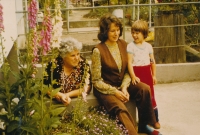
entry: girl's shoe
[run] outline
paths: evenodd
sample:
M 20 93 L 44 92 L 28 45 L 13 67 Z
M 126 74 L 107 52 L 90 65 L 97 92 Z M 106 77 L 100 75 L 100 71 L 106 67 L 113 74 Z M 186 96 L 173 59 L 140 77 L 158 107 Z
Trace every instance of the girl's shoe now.
M 146 125 L 146 130 L 148 135 L 163 135 L 158 131 L 156 130 L 152 127 L 148 125 Z
M 163 135 L 158 131 L 155 130 L 148 135 Z
M 160 129 L 160 123 L 158 122 L 157 121 L 154 125 L 155 130 L 156 129 Z

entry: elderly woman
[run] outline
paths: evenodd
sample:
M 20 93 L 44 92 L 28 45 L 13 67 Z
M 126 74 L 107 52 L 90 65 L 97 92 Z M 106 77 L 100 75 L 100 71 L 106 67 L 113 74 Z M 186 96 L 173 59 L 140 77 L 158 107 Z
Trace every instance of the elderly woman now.
M 84 58 L 80 56 L 80 51 L 82 48 L 82 43 L 78 42 L 76 39 L 69 37 L 71 38 L 66 38 L 65 40 L 60 43 L 60 47 L 58 48 L 59 52 L 59 56 L 54 61 L 56 66 L 52 72 L 54 73 L 51 73 L 53 63 L 51 61 L 47 66 L 46 71 L 48 75 L 49 76 L 46 76 L 44 80 L 44 84 L 48 85 L 52 83 L 51 76 L 55 81 L 56 79 L 56 84 L 52 85 L 54 89 L 60 87 L 60 91 L 56 94 L 55 99 L 56 97 L 57 101 L 61 102 L 65 105 L 66 105 L 70 104 L 72 96 L 73 97 L 77 97 L 83 93 L 81 92 L 84 92 L 89 93 L 91 89 L 90 76 L 90 69 L 89 65 Z M 50 75 L 52 74 L 53 76 Z
M 108 112 L 117 116 L 122 124 L 126 127 L 129 135 L 137 135 L 136 124 L 133 119 L 126 107 L 124 103 L 129 101 L 130 99 L 135 100 L 137 108 L 138 108 L 139 122 L 138 132 L 142 133 L 146 133 L 150 135 L 157 135 L 161 134 L 158 131 L 151 127 L 152 126 L 154 127 L 156 122 L 155 115 L 153 109 L 151 100 L 150 87 L 147 85 L 141 82 L 134 85 L 130 82 L 131 80 L 127 68 L 127 61 L 128 63 L 126 51 L 127 43 L 123 40 L 118 38 L 122 35 L 122 25 L 119 19 L 112 15 L 104 15 L 100 20 L 99 25 L 99 29 L 98 38 L 101 42 L 93 49 L 92 60 L 92 81 L 94 88 L 94 94 L 98 99 L 105 107 L 108 111 Z

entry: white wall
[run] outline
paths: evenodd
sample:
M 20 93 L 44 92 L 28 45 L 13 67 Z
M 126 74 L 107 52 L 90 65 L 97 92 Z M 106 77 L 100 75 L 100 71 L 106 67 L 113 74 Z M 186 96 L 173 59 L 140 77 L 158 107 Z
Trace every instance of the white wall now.
M 18 49 L 22 49 L 25 48 L 25 44 L 26 40 L 25 33 L 26 29 L 24 28 L 28 26 L 27 25 L 25 22 L 27 20 L 24 20 L 25 15 L 26 15 L 28 14 L 24 12 L 26 11 L 23 12 L 23 1 L 21 0 L 16 0 L 16 12 L 17 10 L 16 14 L 17 26 L 17 31 L 18 37 L 16 41 Z M 26 9 L 27 7 L 27 3 L 25 3 L 26 5 Z
M 3 14 L 4 22 L 3 22 L 5 30 L 4 28 L 5 33 L 4 31 L 2 34 L 2 35 L 5 39 L 5 42 L 4 40 L 3 44 L 5 48 L 5 56 L 7 57 L 10 51 L 13 46 L 14 41 L 17 37 L 17 28 L 16 15 L 15 10 L 16 12 L 15 1 L 16 0 L 1 0 L 0 3 L 2 4 L 3 8 Z M 1 54 L 0 57 L 2 57 Z M 1 68 L 1 63 L 0 66 Z M 1 47 L 0 49 L 1 51 Z
M 15 0 L 15 3 L 16 11 L 23 11 L 23 1 L 21 0 Z M 22 17 L 23 17 L 24 13 L 20 12 L 21 13 L 16 13 L 16 21 L 19 22 Z
M 165 64 L 158 64 L 156 65 L 157 71 L 157 79 L 158 83 L 165 83 L 180 82 L 184 82 L 195 81 L 200 80 L 200 62 L 195 62 L 197 63 L 183 63 Z

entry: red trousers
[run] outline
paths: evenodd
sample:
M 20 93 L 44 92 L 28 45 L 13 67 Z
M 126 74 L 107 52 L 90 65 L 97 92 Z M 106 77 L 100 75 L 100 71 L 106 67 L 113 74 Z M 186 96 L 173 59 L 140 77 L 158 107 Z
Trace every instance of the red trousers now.
M 157 106 L 155 98 L 153 82 L 151 67 L 151 65 L 146 65 L 148 66 L 133 66 L 133 69 L 136 76 L 139 77 L 141 82 L 145 83 L 150 86 L 151 92 L 151 97 L 153 108 L 156 108 Z

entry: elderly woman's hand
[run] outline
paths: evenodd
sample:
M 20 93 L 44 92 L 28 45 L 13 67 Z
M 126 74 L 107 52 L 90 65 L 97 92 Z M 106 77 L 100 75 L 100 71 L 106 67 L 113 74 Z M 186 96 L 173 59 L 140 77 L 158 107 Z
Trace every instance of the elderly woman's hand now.
M 69 93 L 62 93 L 61 95 L 60 93 L 60 98 L 61 102 L 65 105 L 69 105 L 71 101 L 71 99 L 68 94 Z

